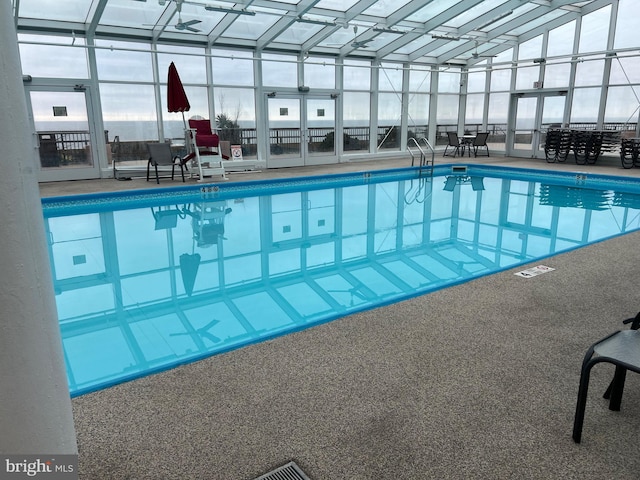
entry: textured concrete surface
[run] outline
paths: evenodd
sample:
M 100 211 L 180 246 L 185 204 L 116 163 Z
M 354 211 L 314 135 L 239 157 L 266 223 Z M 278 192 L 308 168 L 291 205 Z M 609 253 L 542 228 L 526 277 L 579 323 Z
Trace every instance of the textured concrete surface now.
M 620 321 L 640 311 L 639 233 L 633 233 L 540 261 L 557 270 L 527 280 L 513 275 L 524 266 L 389 306 L 349 316 L 326 324 L 74 399 L 73 404 L 80 455 L 80 479 L 195 479 L 250 480 L 293 459 L 313 480 L 356 479 L 637 479 L 640 461 L 633 449 L 640 426 L 640 375 L 628 374 L 621 412 L 611 412 L 601 397 L 614 370 L 605 364 L 594 368 L 581 445 L 573 444 L 571 433 L 581 361 L 590 343 L 623 326 Z M 612 168 L 598 171 L 636 175 L 636 171 Z

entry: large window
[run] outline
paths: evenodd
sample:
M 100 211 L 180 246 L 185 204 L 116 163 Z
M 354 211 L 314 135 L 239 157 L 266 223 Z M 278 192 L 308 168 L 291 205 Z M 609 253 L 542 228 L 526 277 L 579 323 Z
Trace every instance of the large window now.
M 251 52 L 230 50 L 222 50 L 216 49 L 212 51 L 212 73 L 214 85 L 224 85 L 253 86 L 255 82 L 254 77 L 254 60 L 252 60 L 253 55 Z
M 587 124 L 595 125 L 597 121 L 601 94 L 601 87 L 595 88 L 578 88 L 574 90 L 573 97 L 573 101 L 571 111 L 571 123 L 574 127 L 579 128 L 583 127 Z
M 150 45 L 141 43 L 97 40 L 95 45 L 102 48 L 96 48 L 96 56 L 98 76 L 101 81 L 107 80 L 139 82 L 153 82 L 154 79 L 153 74 L 152 59 L 150 49 Z
M 637 15 L 638 11 L 638 5 L 637 0 L 619 0 L 615 36 L 614 47 L 619 48 L 638 47 L 638 34 L 637 30 L 638 26 L 638 19 Z
M 343 146 L 345 153 L 349 153 L 361 151 L 369 151 L 370 139 L 370 109 L 371 95 L 370 91 L 371 73 L 370 62 L 366 61 L 345 60 L 343 68 L 343 125 L 344 129 L 343 140 Z
M 309 57 L 303 64 L 304 72 L 304 85 L 316 89 L 335 89 L 335 60 L 328 58 Z
M 572 21 L 552 30 L 548 33 L 547 57 L 551 57 L 563 55 L 570 55 L 573 51 L 576 21 Z
M 604 65 L 604 60 L 598 60 L 580 59 L 578 64 L 576 65 L 575 86 L 585 86 L 602 85 L 603 81 Z
M 108 83 L 100 85 L 100 93 L 103 115 L 104 127 L 108 132 L 109 140 L 118 135 L 120 141 L 147 141 L 158 140 L 158 134 L 154 87 L 150 85 L 141 85 Z M 139 146 L 136 150 L 138 158 L 144 150 Z
M 378 94 L 378 124 L 377 141 L 378 149 L 400 149 L 402 105 L 402 89 L 403 69 L 397 65 L 382 65 L 378 70 L 379 93 Z
M 291 55 L 286 55 L 264 54 L 262 64 L 262 77 L 263 85 L 267 87 L 284 87 L 295 88 L 298 86 L 296 57 Z
M 110 141 L 117 135 L 132 157 L 144 159 L 144 142 L 183 138 L 186 119 L 195 116 L 210 118 L 223 141 L 242 145 L 244 157 L 258 156 L 258 137 L 263 138 L 259 127 L 268 124 L 269 109 L 266 95 L 302 99 L 306 96 L 297 87 L 308 86 L 311 93 L 335 98 L 337 136 L 341 135 L 342 154 L 403 151 L 402 139 L 413 136 L 435 139 L 438 146 L 447 143 L 446 131 L 490 131 L 491 151 L 504 149 L 510 108 L 515 95 L 539 89 L 567 90 L 572 127 L 636 129 L 640 99 L 640 52 L 637 48 L 636 0 L 620 0 L 591 3 L 576 2 L 559 10 L 553 1 L 543 14 L 515 28 L 509 27 L 519 15 L 543 8 L 528 1 L 508 15 L 490 23 L 496 35 L 476 36 L 476 31 L 485 31 L 473 9 L 452 17 L 440 34 L 459 29 L 459 41 L 450 33 L 439 39 L 427 34 L 400 46 L 403 37 L 384 32 L 367 32 L 370 27 L 339 29 L 325 36 L 334 24 L 295 22 L 295 29 L 281 31 L 282 20 L 241 15 L 198 39 L 197 34 L 208 29 L 211 18 L 203 16 L 192 37 L 179 37 L 175 21 L 167 33 L 153 27 L 167 9 L 155 2 L 142 9 L 118 6 L 122 2 L 107 1 L 103 20 L 110 20 L 130 10 L 138 16 L 121 19 L 119 37 L 108 38 L 98 27 L 94 45 L 81 35 L 53 33 L 45 36 L 23 31 L 18 35 L 23 74 L 33 76 L 33 85 L 87 85 L 89 108 L 101 116 Z M 167 111 L 167 74 L 170 63 L 175 63 L 191 106 L 185 113 Z M 126 30 L 141 24 L 160 36 L 145 40 Z M 362 13 L 368 16 L 394 10 L 391 2 L 380 2 Z M 85 18 L 71 11 L 49 15 L 52 21 L 60 15 L 68 22 L 81 22 Z M 493 0 L 479 9 L 486 13 L 505 4 L 504 0 Z M 444 0 L 437 11 L 448 15 L 455 1 Z M 435 17 L 415 12 L 409 21 L 424 22 Z M 328 49 L 337 42 L 345 45 L 338 56 Z M 288 51 L 288 45 L 299 43 L 305 47 L 299 52 Z M 324 0 L 310 10 L 331 9 Z M 218 42 L 229 34 L 234 42 Z M 471 54 L 473 43 L 481 58 Z M 184 5 L 183 17 L 193 6 Z M 305 10 L 306 21 L 315 12 Z
M 558 64 L 547 64 L 545 68 L 544 81 L 544 87 L 547 88 L 568 87 L 569 83 L 571 67 L 570 63 L 562 63 Z
M 38 42 L 36 43 L 23 43 L 19 45 L 22 69 L 24 75 L 30 75 L 34 77 L 42 77 L 53 78 L 57 77 L 72 78 L 89 78 L 88 71 L 86 49 L 79 47 L 85 44 L 84 39 L 76 39 L 75 47 L 71 47 L 72 38 L 20 34 L 18 39 L 22 42 Z M 66 43 L 70 46 L 50 45 L 43 45 L 38 43 Z
M 216 114 L 215 119 L 221 141 L 229 141 L 231 145 L 241 145 L 244 158 L 255 157 L 257 150 L 257 138 L 254 93 L 253 89 L 243 88 L 218 87 L 214 89 L 214 102 Z
M 430 68 L 426 67 L 416 67 L 411 68 L 408 72 L 409 76 L 408 125 L 408 137 L 428 137 L 428 127 L 430 96 L 430 81 L 431 77 Z
M 607 6 L 596 11 L 586 15 L 582 19 L 581 32 L 578 51 L 581 53 L 593 52 L 606 50 L 607 46 L 607 41 L 610 21 L 611 7 Z

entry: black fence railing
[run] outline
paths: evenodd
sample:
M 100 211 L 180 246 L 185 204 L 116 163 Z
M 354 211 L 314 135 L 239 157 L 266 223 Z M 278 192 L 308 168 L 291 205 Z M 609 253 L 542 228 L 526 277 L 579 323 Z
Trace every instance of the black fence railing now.
M 81 157 L 80 153 L 89 145 L 89 132 L 38 132 L 50 136 L 41 140 L 41 150 L 49 148 L 52 152 L 49 162 L 53 163 L 72 162 Z M 300 128 L 269 128 L 268 136 L 269 148 L 272 155 L 299 154 L 303 136 Z M 221 140 L 229 141 L 233 145 L 241 145 L 244 159 L 257 157 L 258 143 L 257 128 L 221 129 L 217 130 Z M 343 139 L 342 143 L 344 152 L 368 152 L 371 138 L 371 129 L 367 126 L 349 126 L 343 128 Z M 335 127 L 313 127 L 308 130 L 308 147 L 311 152 L 329 153 L 336 152 Z M 128 141 L 119 143 L 117 151 L 113 151 L 114 158 L 118 161 L 138 161 L 147 158 L 146 141 Z M 501 144 L 506 143 L 507 123 L 492 123 L 484 127 L 479 123 L 466 123 L 463 132 L 473 134 L 489 131 L 488 143 Z M 375 133 L 376 146 L 381 150 L 400 150 L 400 127 L 395 125 L 379 126 Z M 602 130 L 621 131 L 622 138 L 635 136 L 636 123 L 611 122 L 602 126 Z M 442 124 L 436 126 L 435 146 L 444 146 L 448 143 L 447 132 L 458 131 L 457 125 Z M 427 124 L 409 126 L 408 137 L 426 137 L 429 128 Z M 598 125 L 594 122 L 577 122 L 569 124 L 568 128 L 586 130 L 595 130 Z M 532 132 L 516 132 L 516 144 L 532 143 Z M 558 124 L 542 125 L 541 145 L 545 140 L 545 130 Z M 83 134 L 85 137 L 74 137 L 70 134 Z
M 66 131 L 62 132 L 50 131 L 37 131 L 38 138 L 40 159 L 42 167 L 51 167 L 89 165 L 92 163 L 90 133 L 87 131 Z

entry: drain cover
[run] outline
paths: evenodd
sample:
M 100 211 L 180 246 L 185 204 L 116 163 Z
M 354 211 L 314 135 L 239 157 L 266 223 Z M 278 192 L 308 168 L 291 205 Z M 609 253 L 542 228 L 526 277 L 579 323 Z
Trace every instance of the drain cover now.
M 256 480 L 310 480 L 308 476 L 304 473 L 296 463 L 292 461 L 270 472 L 255 479 Z

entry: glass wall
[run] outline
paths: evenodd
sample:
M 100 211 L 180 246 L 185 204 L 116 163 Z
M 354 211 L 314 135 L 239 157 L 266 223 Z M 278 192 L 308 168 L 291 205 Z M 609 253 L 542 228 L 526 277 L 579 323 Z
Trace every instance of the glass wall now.
M 368 152 L 370 148 L 370 129 L 371 75 L 370 62 L 365 61 L 345 60 L 343 68 L 343 93 L 342 97 L 343 113 L 343 148 L 345 153 Z
M 402 139 L 421 135 L 442 148 L 447 142 L 446 132 L 488 132 L 491 152 L 507 151 L 506 140 L 511 99 L 520 92 L 567 91 L 566 121 L 572 128 L 613 129 L 636 135 L 640 102 L 640 58 L 633 19 L 637 6 L 633 0 L 622 0 L 572 18 L 566 23 L 550 22 L 550 28 L 540 27 L 534 35 L 528 34 L 518 43 L 513 37 L 486 42 L 499 53 L 465 67 L 387 61 L 378 64 L 367 58 L 346 57 L 342 59 L 305 54 L 297 55 L 265 50 L 260 52 L 245 47 L 224 48 L 150 43 L 101 38 L 93 40 L 72 36 L 22 34 L 18 37 L 23 71 L 37 82 L 70 82 L 89 86 L 98 93 L 91 111 L 100 118 L 108 143 L 117 137 L 126 148 L 120 152 L 123 160 L 144 158 L 144 142 L 183 139 L 185 123 L 191 117 L 210 118 L 223 141 L 242 146 L 243 157 L 260 159 L 269 150 L 258 145 L 270 137 L 261 130 L 269 127 L 265 96 L 272 92 L 304 97 L 297 87 L 306 86 L 314 93 L 334 96 L 342 140 L 338 158 L 346 159 L 353 154 L 405 151 Z M 186 113 L 168 113 L 166 99 L 167 73 L 170 62 L 175 63 L 192 108 Z
M 408 71 L 409 79 L 408 120 L 408 138 L 415 137 L 415 138 L 428 137 L 429 121 L 430 92 L 431 86 L 431 71 L 429 67 L 414 66 Z
M 213 85 L 213 97 L 212 101 L 215 113 L 215 122 L 221 141 L 229 142 L 229 145 L 240 145 L 243 158 L 257 158 L 257 127 L 255 103 L 254 73 L 254 61 L 251 52 L 232 50 L 215 49 L 212 53 L 211 61 Z
M 378 107 L 377 146 L 378 150 L 400 149 L 402 109 L 402 94 L 403 70 L 402 65 L 382 64 L 378 70 Z
M 447 70 L 438 72 L 438 91 L 435 99 L 437 102 L 437 111 L 436 120 L 437 124 L 436 139 L 436 145 L 445 145 L 448 143 L 446 131 L 458 131 L 458 117 L 460 97 L 460 93 L 461 72 L 458 70 L 451 71 Z

